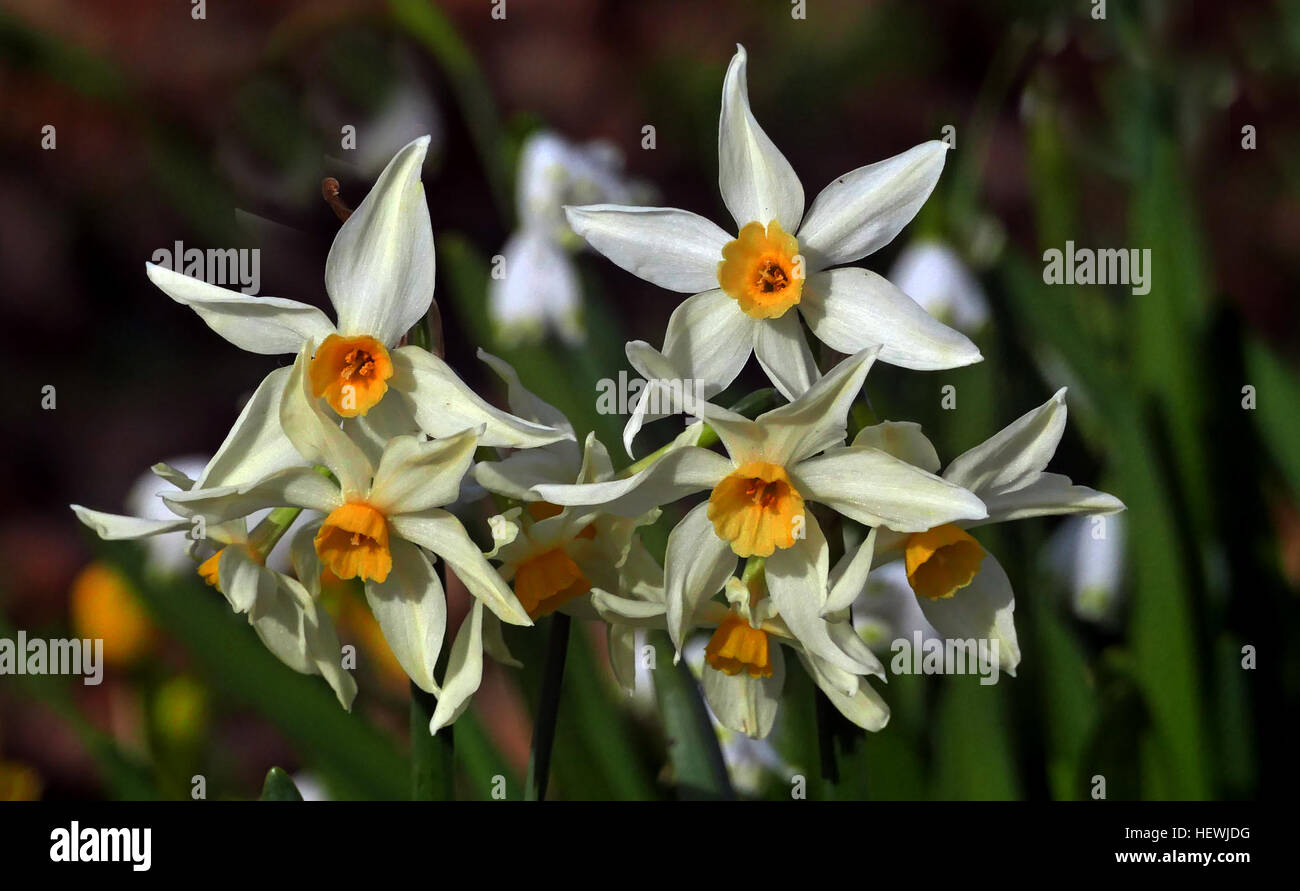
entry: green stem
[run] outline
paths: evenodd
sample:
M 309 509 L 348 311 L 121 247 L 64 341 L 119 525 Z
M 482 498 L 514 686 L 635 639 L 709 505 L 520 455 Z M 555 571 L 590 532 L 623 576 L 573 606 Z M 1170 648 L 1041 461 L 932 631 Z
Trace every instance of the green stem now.
M 410 719 L 412 800 L 455 800 L 454 739 L 454 725 L 441 728 L 437 735 L 430 734 L 430 723 L 437 704 L 437 697 L 410 683 Z
M 551 617 L 547 651 L 537 713 L 535 718 L 524 800 L 531 801 L 544 801 L 546 797 L 561 692 L 572 619 L 565 613 L 556 613 Z
M 652 674 L 669 744 L 669 755 L 672 762 L 680 798 L 721 800 L 731 800 L 735 798 L 719 743 L 697 683 L 686 663 L 672 664 L 673 647 L 665 632 L 655 631 L 646 637 L 656 648 L 656 669 Z

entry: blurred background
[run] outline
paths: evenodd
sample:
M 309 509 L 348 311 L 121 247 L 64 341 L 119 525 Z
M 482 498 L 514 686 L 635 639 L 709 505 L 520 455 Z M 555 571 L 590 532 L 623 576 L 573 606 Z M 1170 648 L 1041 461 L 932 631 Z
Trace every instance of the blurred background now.
M 261 292 L 327 306 L 321 270 L 339 221 L 321 196 L 321 178 L 333 175 L 354 207 L 395 149 L 423 132 L 434 136 L 424 177 L 438 250 L 438 287 L 449 361 L 485 394 L 504 395 L 473 353 L 479 344 L 514 363 L 528 385 L 606 441 L 620 466 L 622 418 L 595 414 L 596 381 L 626 369 L 625 340 L 660 342 L 676 298 L 577 248 L 554 212 L 560 201 L 652 201 L 728 221 L 717 188 L 717 121 L 723 72 L 738 41 L 747 47 L 753 111 L 813 195 L 835 176 L 936 137 L 955 144 L 934 197 L 895 242 L 863 262 L 977 340 L 986 361 L 954 372 L 916 373 L 877 364 L 866 386 L 877 417 L 921 421 L 946 462 L 1069 385 L 1070 426 L 1051 469 L 1120 496 L 1129 510 L 1099 538 L 1090 524 L 1035 519 L 980 532 L 1012 578 L 1023 658 L 1017 678 L 982 687 L 974 677 L 892 677 L 884 692 L 894 716 L 883 733 L 839 739 L 840 782 L 822 778 L 810 681 L 792 675 L 774 736 L 762 746 L 723 740 L 741 794 L 788 799 L 790 773 L 808 774 L 811 798 L 1086 798 L 1101 775 L 1110 798 L 1250 798 L 1284 793 L 1297 775 L 1285 728 L 1297 702 L 1297 588 L 1300 583 L 1300 385 L 1296 359 L 1300 265 L 1300 5 L 1292 2 L 850 2 L 763 0 L 615 3 L 596 0 L 323 0 L 193 4 L 179 1 L 4 0 L 0 5 L 0 291 L 11 356 L 0 492 L 0 636 L 104 636 L 109 665 L 100 687 L 65 677 L 0 677 L 0 798 L 189 798 L 200 774 L 209 798 L 256 798 L 268 766 L 282 765 L 314 796 L 399 798 L 408 795 L 406 685 L 355 590 L 327 593 L 344 640 L 358 646 L 360 697 L 348 715 L 322 682 L 285 669 L 173 552 L 103 545 L 74 520 L 68 502 L 124 513 L 149 498 L 135 483 L 154 461 L 211 455 L 274 358 L 238 352 L 146 281 L 143 265 L 159 247 L 259 247 Z M 560 712 L 551 795 L 570 798 L 672 798 L 675 773 L 650 691 L 627 700 L 610 680 L 600 632 L 576 627 Z M 496 774 L 521 790 L 543 642 L 525 631 L 509 639 L 525 669 L 491 669 L 470 713 L 454 728 L 463 795 L 487 798 Z M 1076 246 L 1151 250 L 1150 293 L 1114 285 L 1045 286 L 1043 251 Z M 537 263 L 554 287 L 509 294 L 493 286 L 491 258 L 505 251 Z M 860 616 L 867 639 L 888 640 L 897 616 Z M 755 364 L 720 402 L 766 384 Z M 679 428 L 664 421 L 642 434 L 640 455 Z

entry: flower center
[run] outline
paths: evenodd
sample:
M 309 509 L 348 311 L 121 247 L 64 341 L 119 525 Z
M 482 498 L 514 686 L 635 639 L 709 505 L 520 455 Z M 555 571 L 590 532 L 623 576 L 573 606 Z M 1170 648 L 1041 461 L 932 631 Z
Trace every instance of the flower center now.
M 742 311 L 755 318 L 778 318 L 800 301 L 803 282 L 803 263 L 795 237 L 784 232 L 778 222 L 773 219 L 766 228 L 759 222 L 748 223 L 741 229 L 737 238 L 722 247 L 723 260 L 718 264 L 717 276 L 721 288 L 738 302 Z
M 551 613 L 569 601 L 590 591 L 590 584 L 576 563 L 562 547 L 557 547 L 531 557 L 519 565 L 515 573 L 513 588 L 516 596 L 531 618 L 535 619 Z
M 916 594 L 931 599 L 949 598 L 972 581 L 977 573 L 984 556 L 984 550 L 973 537 L 955 525 L 948 524 L 908 536 L 905 552 L 905 562 L 908 581 Z
M 370 336 L 343 337 L 332 333 L 319 346 L 311 362 L 309 371 L 313 392 L 316 396 L 325 398 L 336 413 L 342 417 L 353 417 L 365 414 L 382 399 L 388 387 L 387 380 L 393 376 L 393 366 L 387 350 L 381 342 Z
M 219 580 L 219 566 L 220 558 L 227 548 L 223 547 L 199 565 L 197 572 L 206 584 L 221 591 Z M 265 559 L 254 548 L 244 546 L 247 550 L 250 558 L 260 565 L 264 565 Z
M 743 670 L 752 677 L 770 677 L 773 673 L 770 657 L 768 635 L 763 630 L 754 628 L 741 616 L 731 613 L 715 631 L 705 649 L 705 658 L 708 665 L 728 675 L 734 676 Z
M 365 502 L 352 502 L 336 508 L 327 516 L 314 540 L 315 549 L 327 569 L 343 580 L 356 578 L 384 583 L 392 567 L 392 557 L 389 548 L 387 520 L 380 511 Z
M 730 543 L 734 553 L 741 557 L 770 556 L 776 548 L 789 548 L 804 534 L 804 499 L 791 482 L 784 468 L 767 462 L 752 461 L 718 482 L 710 495 L 707 513 L 717 535 Z

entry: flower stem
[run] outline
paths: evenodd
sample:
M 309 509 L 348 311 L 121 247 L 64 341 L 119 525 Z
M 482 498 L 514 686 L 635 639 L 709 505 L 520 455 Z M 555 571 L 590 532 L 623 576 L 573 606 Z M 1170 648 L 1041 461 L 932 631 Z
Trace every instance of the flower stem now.
M 442 727 L 436 736 L 430 733 L 430 723 L 437 704 L 437 697 L 411 683 L 409 730 L 411 745 L 411 779 L 413 800 L 455 800 L 454 741 L 454 725 Z
M 648 635 L 647 640 L 655 645 L 657 669 L 652 674 L 669 744 L 669 755 L 673 765 L 679 798 L 691 799 L 734 800 L 735 796 L 718 740 L 697 683 L 686 663 L 672 664 L 673 647 L 665 632 L 655 632 Z
M 562 685 L 572 618 L 566 614 L 557 612 L 551 617 L 544 671 L 534 726 L 525 792 L 525 801 L 544 801 L 546 796 Z

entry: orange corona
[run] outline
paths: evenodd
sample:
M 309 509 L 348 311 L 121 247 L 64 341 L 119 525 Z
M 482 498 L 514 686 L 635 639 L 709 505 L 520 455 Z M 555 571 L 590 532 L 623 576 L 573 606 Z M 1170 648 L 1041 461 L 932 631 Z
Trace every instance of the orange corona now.
M 313 393 L 319 398 L 324 398 L 339 416 L 347 418 L 364 415 L 382 399 L 388 388 L 387 381 L 393 376 L 393 366 L 388 351 L 380 341 L 370 336 L 343 337 L 333 333 L 322 342 L 310 364 L 309 372 Z
M 804 276 L 803 265 L 796 239 L 783 231 L 779 223 L 773 219 L 765 228 L 761 223 L 751 222 L 741 229 L 737 238 L 722 247 L 723 260 L 718 264 L 717 275 L 720 287 L 738 302 L 741 309 L 751 317 L 763 319 L 778 318 L 800 301 Z
M 769 556 L 778 548 L 790 548 L 802 532 L 804 521 L 804 499 L 791 482 L 784 468 L 767 462 L 755 461 L 743 466 L 719 482 L 710 495 L 707 514 L 718 536 L 731 544 L 733 551 L 740 557 Z

